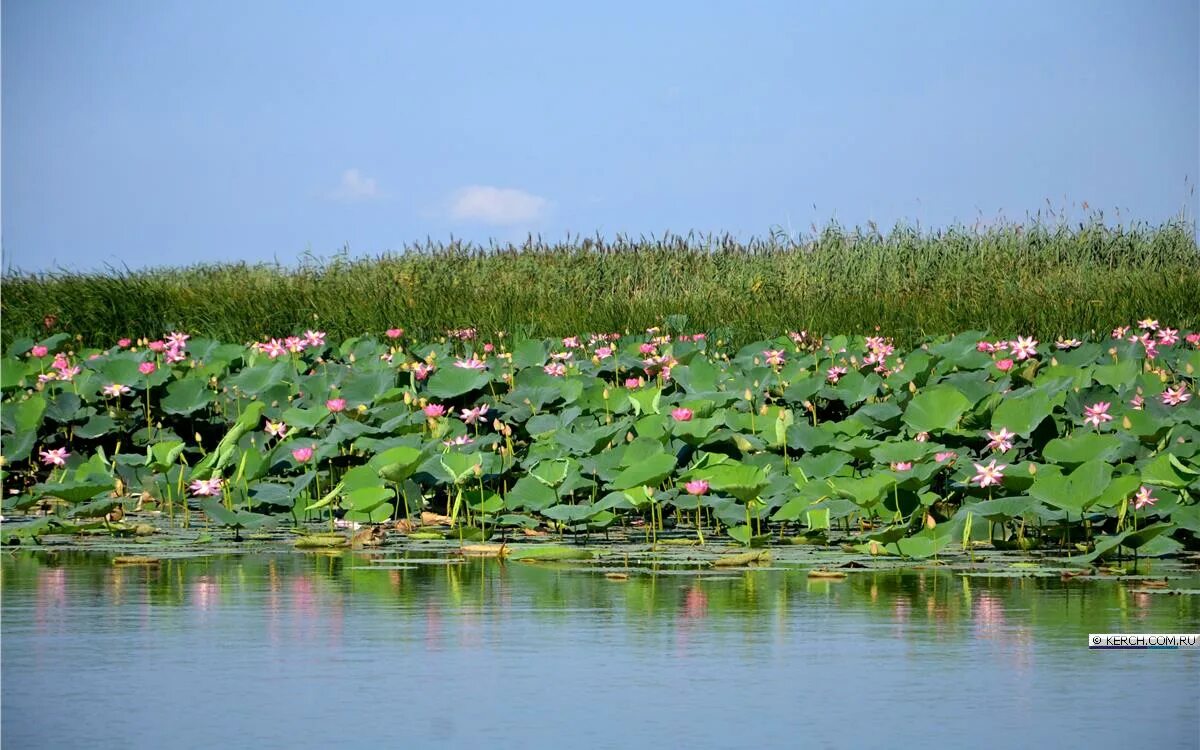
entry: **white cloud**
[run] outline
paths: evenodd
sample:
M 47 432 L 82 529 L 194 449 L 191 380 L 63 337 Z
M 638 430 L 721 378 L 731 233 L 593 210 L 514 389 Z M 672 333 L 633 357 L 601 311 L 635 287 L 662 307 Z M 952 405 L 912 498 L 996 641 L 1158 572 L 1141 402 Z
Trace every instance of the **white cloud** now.
M 456 219 L 473 220 L 496 225 L 510 225 L 535 221 L 543 216 L 548 204 L 546 199 L 515 188 L 503 188 L 473 185 L 462 188 L 454 196 L 450 211 L 451 216 Z
M 339 186 L 328 195 L 331 199 L 349 202 L 363 201 L 375 199 L 381 197 L 377 182 L 374 178 L 365 176 L 356 168 L 344 170 Z

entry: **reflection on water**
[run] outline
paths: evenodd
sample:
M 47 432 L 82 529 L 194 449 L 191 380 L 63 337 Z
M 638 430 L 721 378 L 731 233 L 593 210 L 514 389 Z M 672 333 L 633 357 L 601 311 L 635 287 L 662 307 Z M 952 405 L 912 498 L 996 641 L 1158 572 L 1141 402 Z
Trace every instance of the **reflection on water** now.
M 1200 652 L 1088 652 L 1084 640 L 1088 632 L 1200 632 L 1199 597 L 1150 594 L 1113 582 L 959 575 L 946 570 L 855 571 L 845 580 L 810 580 L 802 570 L 756 570 L 719 574 L 632 574 L 628 580 L 610 580 L 591 570 L 481 560 L 413 562 L 399 556 L 266 554 L 166 560 L 155 566 L 114 567 L 106 556 L 82 553 L 21 553 L 3 558 L 3 739 L 5 747 L 162 747 L 367 745 L 532 747 L 549 745 L 718 746 L 805 744 L 816 747 L 929 745 L 1007 747 L 1024 735 L 1059 746 L 1193 747 L 1200 743 Z

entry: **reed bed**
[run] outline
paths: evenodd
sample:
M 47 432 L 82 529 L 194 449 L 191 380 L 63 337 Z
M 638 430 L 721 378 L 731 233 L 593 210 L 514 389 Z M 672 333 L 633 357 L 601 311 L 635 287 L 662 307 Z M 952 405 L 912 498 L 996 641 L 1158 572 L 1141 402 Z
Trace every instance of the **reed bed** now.
M 1029 334 L 1048 340 L 1150 316 L 1190 328 L 1200 325 L 1200 262 L 1194 226 L 1186 222 L 1114 227 L 1095 221 L 1076 225 L 1011 225 L 926 232 L 902 226 L 886 232 L 830 226 L 808 237 L 772 236 L 744 241 L 725 236 L 688 234 L 636 238 L 575 238 L 553 243 L 534 237 L 519 245 L 426 242 L 372 258 L 308 259 L 298 265 L 211 264 L 135 271 L 110 268 L 102 272 L 4 273 L 2 287 L 3 341 L 60 330 L 79 334 L 86 344 L 108 345 L 118 336 L 156 336 L 165 330 L 182 330 L 222 340 L 244 341 L 320 327 L 336 339 L 401 325 L 412 335 L 428 337 L 462 325 L 531 336 L 560 336 L 595 331 L 638 331 L 680 314 L 692 329 L 714 331 L 736 343 L 787 330 L 851 333 L 879 330 L 907 345 L 930 335 L 982 328 L 1000 335 Z

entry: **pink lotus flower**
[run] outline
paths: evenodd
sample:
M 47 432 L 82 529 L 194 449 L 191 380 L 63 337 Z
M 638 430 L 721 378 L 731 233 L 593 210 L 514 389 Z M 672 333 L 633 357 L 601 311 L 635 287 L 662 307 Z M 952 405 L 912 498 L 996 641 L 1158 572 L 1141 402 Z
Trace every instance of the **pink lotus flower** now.
M 300 353 L 307 347 L 307 343 L 305 339 L 297 336 L 288 336 L 283 343 L 288 352 L 293 353 Z
M 138 368 L 140 373 L 146 376 L 153 374 L 156 370 L 158 366 L 153 362 L 147 361 L 139 364 Z
M 489 354 L 495 352 L 495 346 L 490 342 L 488 342 L 483 345 L 483 351 Z
M 399 338 L 403 335 L 404 331 L 402 328 L 390 328 L 385 331 L 387 337 L 390 339 L 395 339 Z
M 979 352 L 990 353 L 994 353 L 996 349 L 995 345 L 990 342 L 985 340 L 981 340 L 976 345 L 976 350 Z
M 206 480 L 195 479 L 189 486 L 191 491 L 194 496 L 204 496 L 219 497 L 222 492 L 222 480 L 219 476 Z
M 1200 345 L 1200 332 L 1195 332 L 1188 334 L 1184 337 L 1186 342 L 1191 345 L 1195 346 Z
M 412 369 L 416 380 L 421 381 L 425 380 L 435 369 L 435 366 L 424 363 L 421 363 Z
M 1140 511 L 1145 507 L 1154 505 L 1158 499 L 1151 496 L 1151 490 L 1145 486 L 1141 486 L 1134 496 L 1134 509 Z
M 1055 347 L 1060 350 L 1068 350 L 1082 346 L 1082 341 L 1073 338 L 1069 339 L 1064 339 L 1060 338 L 1055 343 Z
M 170 364 L 186 361 L 187 356 L 183 349 L 175 348 L 168 348 L 165 354 L 165 361 Z
M 595 355 L 601 360 L 607 359 L 613 355 L 613 348 L 609 346 L 600 346 L 595 351 Z
M 1002 453 L 1012 449 L 1013 445 L 1013 439 L 1017 435 L 1003 427 L 997 432 L 988 431 L 986 435 L 990 438 L 987 448 Z
M 1159 322 L 1153 319 L 1145 319 L 1137 322 L 1138 327 L 1144 330 L 1155 330 L 1158 328 Z
M 1173 345 L 1179 342 L 1178 329 L 1162 328 L 1157 333 L 1158 345 L 1168 346 Z
M 566 367 L 560 362 L 553 362 L 543 367 L 544 372 L 549 375 L 559 377 L 565 375 L 566 371 Z
M 473 355 L 467 359 L 457 359 L 454 366 L 464 369 L 481 370 L 486 369 L 486 363 Z
M 894 462 L 890 464 L 890 468 L 894 471 L 902 472 L 911 470 L 913 466 L 913 462 L 903 461 L 898 462 Z
M 636 389 L 642 385 L 642 381 L 638 378 L 627 378 L 624 382 L 624 387 L 631 389 Z
M 127 338 L 120 338 L 117 343 L 118 347 L 123 349 L 128 347 L 132 344 L 131 339 Z
M 989 465 L 985 466 L 979 463 L 973 463 L 977 473 L 970 481 L 979 485 L 979 487 L 984 488 L 993 485 L 1000 485 L 1003 478 L 1003 469 L 1007 468 L 1007 465 L 996 465 L 994 458 Z
M 917 442 L 927 442 L 930 436 L 929 432 L 920 432 L 913 438 Z
M 1124 338 L 1131 328 L 1128 326 L 1119 326 L 1114 328 L 1111 334 L 1111 338 L 1116 339 L 1120 339 Z
M 69 381 L 73 379 L 73 377 L 81 372 L 81 368 L 77 366 L 73 367 L 65 367 L 59 370 L 58 376 L 60 380 Z
M 639 352 L 644 355 L 653 355 L 656 351 L 656 347 L 651 343 L 644 343 L 639 346 Z
M 573 336 L 571 337 L 567 337 L 562 339 L 562 343 L 564 347 L 569 348 L 583 348 L 578 337 Z
M 837 384 L 842 376 L 847 373 L 847 368 L 843 367 L 830 367 L 826 373 L 827 380 L 832 384 Z
M 267 354 L 269 358 L 274 359 L 288 355 L 288 347 L 284 342 L 278 339 L 273 338 L 263 345 L 262 350 Z
M 117 397 L 131 393 L 131 389 L 127 386 L 119 384 L 111 384 L 103 387 L 102 391 L 105 396 Z
M 1144 397 L 1140 394 L 1136 394 L 1130 401 L 1131 407 L 1135 410 L 1142 410 L 1144 406 Z
M 550 356 L 551 359 L 557 361 L 568 361 L 573 359 L 573 353 L 570 351 L 561 352 L 551 353 Z
M 447 446 L 461 446 L 470 444 L 474 442 L 474 440 L 466 435 L 461 435 L 455 438 L 443 441 L 443 444 Z
M 306 463 L 312 458 L 314 451 L 314 446 L 297 447 L 290 452 L 292 456 L 298 463 Z
M 939 463 L 955 459 L 957 457 L 957 453 L 953 451 L 943 451 L 935 454 L 935 460 Z
M 288 431 L 286 424 L 281 421 L 277 422 L 266 420 L 265 430 L 267 434 L 275 437 L 281 439 L 285 437 Z
M 165 351 L 166 345 L 164 341 L 160 340 L 156 340 L 148 343 L 148 348 L 152 351 L 158 353 Z
M 778 350 L 768 349 L 763 352 L 767 364 L 771 366 L 782 366 L 785 362 L 785 352 L 782 350 Z
M 1084 408 L 1084 423 L 1093 425 L 1099 429 L 1102 423 L 1112 421 L 1113 417 L 1107 412 L 1110 407 L 1110 402 L 1098 402 L 1090 406 Z
M 304 335 L 304 340 L 309 347 L 316 347 L 324 345 L 326 333 L 322 331 L 305 330 Z
M 172 332 L 166 337 L 166 341 L 170 346 L 179 347 L 184 347 L 189 339 L 190 335 L 180 332 Z
M 689 482 L 685 483 L 684 488 L 688 495 L 698 496 L 707 493 L 709 489 L 709 483 L 704 480 L 694 480 Z
M 1002 372 L 1008 372 L 1012 370 L 1014 366 L 1014 360 L 1009 358 L 999 359 L 995 364 L 996 368 Z
M 487 404 L 485 404 L 468 409 L 461 409 L 460 418 L 467 424 L 475 424 L 483 419 L 489 411 L 489 407 Z
M 333 399 L 329 399 L 324 403 L 329 411 L 336 413 L 344 411 L 346 404 L 345 398 L 334 398 Z
M 47 346 L 41 345 L 34 345 L 30 351 L 31 355 L 38 358 L 45 357 L 49 351 Z
M 1186 392 L 1187 388 L 1186 384 L 1180 384 L 1174 388 L 1170 388 L 1163 391 L 1160 395 L 1160 399 L 1163 404 L 1172 406 L 1187 402 L 1192 397 Z
M 1023 361 L 1037 355 L 1037 341 L 1031 337 L 1023 337 L 1019 336 L 1015 341 L 1011 342 L 1011 351 L 1017 361 Z
M 690 421 L 693 417 L 693 410 L 683 407 L 679 407 L 672 410 L 671 415 L 675 421 L 682 422 Z
M 427 404 L 423 409 L 425 416 L 430 419 L 436 419 L 444 416 L 446 409 L 445 405 L 437 404 Z
M 67 456 L 70 455 L 66 448 L 57 448 L 59 449 L 42 450 L 39 455 L 43 464 L 59 467 L 65 466 Z

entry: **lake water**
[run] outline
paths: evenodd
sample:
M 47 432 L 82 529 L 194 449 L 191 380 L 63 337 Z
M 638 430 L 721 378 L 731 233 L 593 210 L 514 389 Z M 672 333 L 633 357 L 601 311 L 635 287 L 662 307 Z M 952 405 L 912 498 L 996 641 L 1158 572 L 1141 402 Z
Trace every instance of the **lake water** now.
M 770 569 L 715 573 L 681 571 L 637 572 L 621 582 L 579 567 L 356 555 L 244 554 L 166 560 L 154 567 L 115 567 L 109 554 L 19 552 L 2 558 L 2 730 L 4 748 L 456 747 L 486 748 L 587 747 L 1037 747 L 1188 748 L 1200 747 L 1200 651 L 1087 651 L 1090 632 L 1199 632 L 1200 596 L 1135 592 L 1128 583 L 973 575 L 944 570 L 854 571 L 844 580 L 809 580 L 803 570 Z

